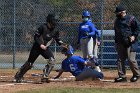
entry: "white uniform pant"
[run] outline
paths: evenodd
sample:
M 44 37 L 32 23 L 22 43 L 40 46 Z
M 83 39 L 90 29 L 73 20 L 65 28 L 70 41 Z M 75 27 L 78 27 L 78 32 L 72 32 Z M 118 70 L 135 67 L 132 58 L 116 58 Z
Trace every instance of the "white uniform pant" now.
M 89 38 L 82 39 L 80 40 L 81 50 L 83 54 L 83 58 L 92 58 L 93 56 L 93 38 L 91 37 Z
M 97 38 L 95 41 L 93 39 L 93 53 L 96 58 L 98 58 L 98 52 L 99 54 L 98 46 L 96 42 L 97 42 Z

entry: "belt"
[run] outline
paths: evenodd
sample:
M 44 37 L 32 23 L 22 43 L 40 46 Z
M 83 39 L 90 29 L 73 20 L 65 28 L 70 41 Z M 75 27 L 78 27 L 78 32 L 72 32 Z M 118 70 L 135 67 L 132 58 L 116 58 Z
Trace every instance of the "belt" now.
M 90 39 L 92 37 L 84 37 L 86 38 L 81 38 L 84 39 Z

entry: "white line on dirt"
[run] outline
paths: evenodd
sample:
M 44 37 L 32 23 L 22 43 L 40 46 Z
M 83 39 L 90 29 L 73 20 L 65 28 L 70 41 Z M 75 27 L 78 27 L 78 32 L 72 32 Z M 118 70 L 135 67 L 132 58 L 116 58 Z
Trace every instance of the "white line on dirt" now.
M 8 83 L 10 84 L 6 84 L 0 85 L 0 87 L 10 86 L 19 85 L 28 84 L 26 83 L 12 83 L 14 84 Z

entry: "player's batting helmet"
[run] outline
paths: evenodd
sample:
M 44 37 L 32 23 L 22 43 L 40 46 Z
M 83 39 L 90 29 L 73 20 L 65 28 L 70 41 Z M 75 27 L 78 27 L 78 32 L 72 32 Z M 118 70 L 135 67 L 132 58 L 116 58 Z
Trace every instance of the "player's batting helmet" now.
M 90 17 L 91 16 L 89 12 L 90 11 L 85 10 L 87 11 L 83 11 L 82 16 L 83 17 Z

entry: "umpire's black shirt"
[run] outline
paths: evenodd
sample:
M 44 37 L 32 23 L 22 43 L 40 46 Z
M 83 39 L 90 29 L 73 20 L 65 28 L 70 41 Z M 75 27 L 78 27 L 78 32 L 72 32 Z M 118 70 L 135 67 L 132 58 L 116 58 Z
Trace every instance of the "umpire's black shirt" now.
M 128 33 L 132 35 L 130 36 L 135 36 L 136 41 L 137 41 L 138 31 L 137 32 L 138 28 L 138 24 L 137 21 L 134 16 L 127 15 L 122 18 L 116 18 L 114 25 L 115 35 L 115 43 L 123 43 L 123 35 L 121 34 Z

